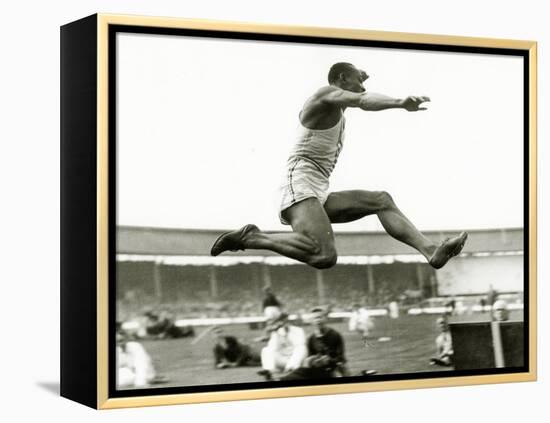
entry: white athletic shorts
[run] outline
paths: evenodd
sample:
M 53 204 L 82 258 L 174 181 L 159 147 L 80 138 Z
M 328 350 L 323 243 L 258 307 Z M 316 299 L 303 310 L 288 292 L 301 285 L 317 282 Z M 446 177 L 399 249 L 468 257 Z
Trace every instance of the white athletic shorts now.
M 295 204 L 308 198 L 317 198 L 323 206 L 329 196 L 329 180 L 314 163 L 302 158 L 298 157 L 289 162 L 285 180 L 280 187 L 281 199 L 279 214 L 280 222 L 288 226 L 289 222 L 284 219 L 282 215 L 283 211 Z

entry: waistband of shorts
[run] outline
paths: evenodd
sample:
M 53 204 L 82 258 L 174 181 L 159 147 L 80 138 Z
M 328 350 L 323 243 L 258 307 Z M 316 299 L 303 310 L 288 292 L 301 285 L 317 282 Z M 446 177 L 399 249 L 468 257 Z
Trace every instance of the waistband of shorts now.
M 289 157 L 289 162 L 297 161 L 302 160 L 307 162 L 313 165 L 324 177 L 329 178 L 331 173 L 322 167 L 320 164 L 313 160 L 307 157 L 298 155 L 295 155 L 290 158 Z

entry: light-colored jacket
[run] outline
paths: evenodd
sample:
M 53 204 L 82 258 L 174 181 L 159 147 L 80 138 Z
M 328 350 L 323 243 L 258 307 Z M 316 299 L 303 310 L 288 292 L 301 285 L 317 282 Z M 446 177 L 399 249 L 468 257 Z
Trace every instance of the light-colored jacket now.
M 273 355 L 276 363 L 285 363 L 283 371 L 290 371 L 301 367 L 303 361 L 307 355 L 306 336 L 304 330 L 298 326 L 288 325 L 287 326 L 272 332 L 267 345 L 265 349 Z

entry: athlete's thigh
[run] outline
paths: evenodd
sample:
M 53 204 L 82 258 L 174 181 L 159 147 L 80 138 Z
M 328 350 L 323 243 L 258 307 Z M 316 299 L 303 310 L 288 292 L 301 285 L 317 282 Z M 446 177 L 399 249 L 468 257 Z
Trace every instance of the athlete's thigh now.
M 323 252 L 334 249 L 334 236 L 332 227 L 329 219 L 321 203 L 315 198 L 308 198 L 293 205 L 284 211 L 284 217 L 291 225 L 294 231 L 305 234 L 316 241 Z
M 329 195 L 325 203 L 324 208 L 331 223 L 344 223 L 354 221 L 368 215 L 377 213 L 383 209 L 388 199 L 388 194 L 382 191 L 353 190 L 334 192 Z

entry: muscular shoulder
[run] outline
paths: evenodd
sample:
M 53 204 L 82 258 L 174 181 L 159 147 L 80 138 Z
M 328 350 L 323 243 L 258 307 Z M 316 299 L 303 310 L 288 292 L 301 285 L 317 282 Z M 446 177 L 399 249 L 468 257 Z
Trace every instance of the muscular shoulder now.
M 320 88 L 316 91 L 312 97 L 313 100 L 316 101 L 323 103 L 327 98 L 341 91 L 343 91 L 339 88 L 334 86 L 329 85 Z
M 338 87 L 330 86 L 325 86 L 317 90 L 305 103 L 301 112 L 300 117 L 301 123 L 306 127 L 312 129 L 326 129 L 332 127 L 340 120 L 342 107 L 338 104 L 334 104 L 328 101 L 331 95 L 333 95 L 339 91 L 341 91 Z
M 326 86 L 319 89 L 314 95 L 311 100 L 323 107 L 334 108 L 360 107 L 366 93 L 367 92 L 356 92 L 345 90 L 336 86 Z

